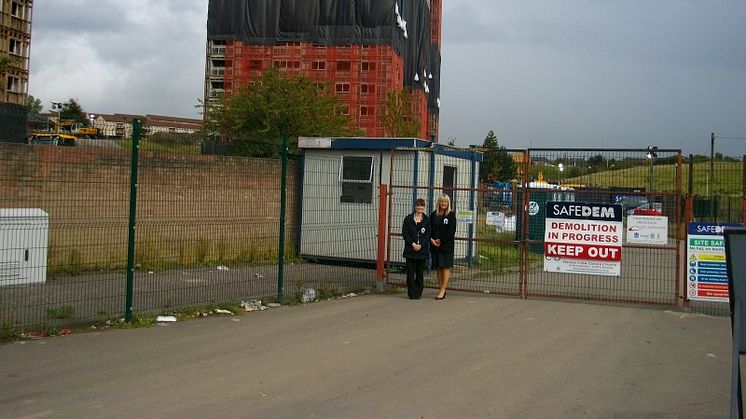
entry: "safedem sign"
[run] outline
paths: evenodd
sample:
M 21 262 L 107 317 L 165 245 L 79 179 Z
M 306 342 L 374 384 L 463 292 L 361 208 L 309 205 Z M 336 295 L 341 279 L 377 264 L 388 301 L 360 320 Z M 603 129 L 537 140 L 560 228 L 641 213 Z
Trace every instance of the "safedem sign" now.
M 576 202 L 548 202 L 545 207 L 544 270 L 550 272 L 613 276 L 619 276 L 621 271 L 623 227 L 622 206 L 618 204 L 600 204 Z
M 728 302 L 729 298 L 728 281 L 724 237 L 724 229 L 742 227 L 740 224 L 722 224 L 702 222 L 689 222 L 687 232 L 687 298 L 691 300 Z

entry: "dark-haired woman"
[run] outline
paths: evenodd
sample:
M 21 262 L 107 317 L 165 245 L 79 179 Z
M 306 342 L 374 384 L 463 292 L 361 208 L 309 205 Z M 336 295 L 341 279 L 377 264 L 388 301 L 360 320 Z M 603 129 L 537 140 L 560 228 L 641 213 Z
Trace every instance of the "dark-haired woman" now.
M 402 236 L 404 240 L 404 247 L 403 256 L 406 260 L 407 274 L 407 291 L 409 299 L 420 299 L 424 288 L 424 267 L 429 253 L 430 235 L 430 223 L 428 217 L 425 213 L 425 202 L 422 198 L 415 201 L 415 211 L 405 217 L 402 227 Z

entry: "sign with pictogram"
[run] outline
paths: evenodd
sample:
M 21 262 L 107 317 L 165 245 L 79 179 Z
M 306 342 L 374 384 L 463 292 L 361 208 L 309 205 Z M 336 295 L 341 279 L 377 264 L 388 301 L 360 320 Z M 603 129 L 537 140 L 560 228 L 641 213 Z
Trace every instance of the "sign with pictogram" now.
M 623 231 L 622 206 L 618 204 L 600 204 L 576 202 L 547 202 L 545 209 L 544 270 L 548 272 L 556 272 L 612 276 L 619 276 L 621 271 Z
M 690 222 L 688 225 L 687 246 L 687 296 L 689 300 L 729 302 L 728 283 L 724 237 L 724 229 L 730 227 L 743 227 L 739 224 L 725 224 L 698 222 Z

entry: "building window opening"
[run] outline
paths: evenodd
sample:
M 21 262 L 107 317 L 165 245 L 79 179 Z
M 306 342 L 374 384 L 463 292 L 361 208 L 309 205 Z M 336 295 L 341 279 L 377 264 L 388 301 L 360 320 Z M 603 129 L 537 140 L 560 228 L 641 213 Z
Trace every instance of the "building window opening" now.
M 372 181 L 373 175 L 373 157 L 361 156 L 342 156 L 339 173 L 339 179 L 342 184 L 342 194 L 340 197 L 340 202 L 353 203 L 372 203 L 373 189 Z
M 361 64 L 362 71 L 364 72 L 371 71 L 375 71 L 376 67 L 376 63 L 374 62 L 363 61 Z
M 369 106 L 361 106 L 360 109 L 360 116 L 373 116 L 374 114 L 374 108 Z

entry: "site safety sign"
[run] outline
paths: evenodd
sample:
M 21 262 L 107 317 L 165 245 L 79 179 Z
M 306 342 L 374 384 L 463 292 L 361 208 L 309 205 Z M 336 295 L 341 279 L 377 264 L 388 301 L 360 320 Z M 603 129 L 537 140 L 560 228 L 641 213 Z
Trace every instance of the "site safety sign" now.
M 743 227 L 739 224 L 723 224 L 700 222 L 690 222 L 688 226 L 687 245 L 687 297 L 691 300 L 728 302 L 729 298 L 727 270 L 724 237 L 724 229 L 730 227 Z
M 544 270 L 548 272 L 557 272 L 594 275 L 619 276 L 621 272 L 622 249 L 624 229 L 622 215 L 622 206 L 618 204 L 603 204 L 553 201 L 545 204 Z

